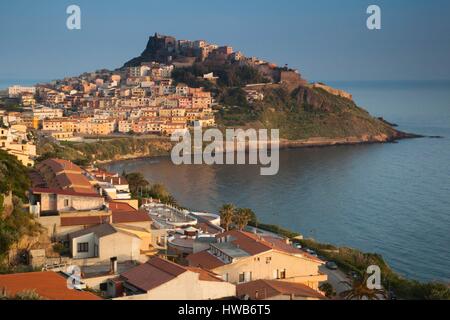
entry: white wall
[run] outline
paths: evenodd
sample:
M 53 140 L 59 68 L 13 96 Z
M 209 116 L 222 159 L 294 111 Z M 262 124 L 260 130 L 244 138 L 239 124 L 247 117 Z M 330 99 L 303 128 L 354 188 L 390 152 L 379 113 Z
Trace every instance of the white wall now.
M 74 259 L 80 259 L 93 258 L 94 256 L 94 246 L 96 243 L 96 237 L 94 233 L 92 233 L 72 239 L 72 244 L 71 242 L 72 248 L 71 247 L 72 255 Z M 88 243 L 89 245 L 89 251 L 84 253 L 85 252 L 78 252 L 78 244 L 80 243 Z

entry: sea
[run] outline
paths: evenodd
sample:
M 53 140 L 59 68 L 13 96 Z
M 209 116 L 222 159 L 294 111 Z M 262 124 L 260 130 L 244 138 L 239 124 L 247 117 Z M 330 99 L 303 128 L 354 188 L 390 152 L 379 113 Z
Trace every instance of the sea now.
M 368 81 L 364 82 L 326 82 L 330 85 L 352 93 L 357 104 L 376 116 L 398 125 L 399 130 L 433 137 L 405 140 L 396 143 L 282 150 L 280 154 L 280 172 L 274 176 L 261 176 L 259 166 L 245 165 L 174 165 L 169 158 L 132 160 L 110 164 L 109 169 L 118 172 L 142 172 L 149 181 L 164 184 L 175 197 L 181 205 L 196 210 L 217 212 L 224 203 L 233 203 L 237 206 L 251 208 L 255 211 L 260 221 L 285 227 L 321 242 L 350 247 L 381 254 L 392 268 L 403 276 L 421 281 L 442 281 L 450 284 L 450 81 Z

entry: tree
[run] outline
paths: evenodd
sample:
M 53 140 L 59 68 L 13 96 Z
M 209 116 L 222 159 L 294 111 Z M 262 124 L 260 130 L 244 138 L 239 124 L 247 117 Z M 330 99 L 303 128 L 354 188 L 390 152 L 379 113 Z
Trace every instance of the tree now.
M 325 282 L 319 286 L 320 291 L 324 292 L 325 296 L 329 298 L 333 297 L 336 293 L 333 287 L 329 282 Z
M 248 223 L 251 221 L 254 214 L 252 210 L 244 208 L 240 208 L 236 210 L 233 217 L 233 221 L 240 232 L 241 231 L 248 225 Z
M 353 279 L 351 283 L 347 281 L 343 281 L 342 283 L 347 284 L 350 288 L 350 289 L 340 293 L 340 296 L 348 300 L 361 300 L 365 299 L 370 300 L 378 300 L 382 297 L 386 298 L 387 296 L 385 290 L 381 289 L 369 289 L 367 285 L 368 276 L 366 273 L 363 277 L 359 277 L 355 279 Z
M 250 219 L 249 224 L 251 224 L 253 226 L 257 226 L 258 222 L 257 217 L 255 213 L 252 209 L 248 208 L 243 208 L 242 210 L 246 211 L 250 215 Z
M 149 182 L 145 179 L 142 173 L 130 173 L 125 176 L 128 182 L 130 187 L 130 191 L 135 195 L 142 191 L 143 188 L 147 188 L 149 186 Z
M 224 227 L 226 231 L 229 231 L 230 226 L 233 221 L 233 219 L 235 212 L 235 206 L 232 204 L 225 204 L 220 210 L 221 223 L 223 227 Z
M 168 204 L 173 206 L 177 206 L 178 205 L 175 199 L 169 192 L 164 185 L 160 184 L 153 184 L 146 195 L 153 198 L 158 199 L 163 203 Z

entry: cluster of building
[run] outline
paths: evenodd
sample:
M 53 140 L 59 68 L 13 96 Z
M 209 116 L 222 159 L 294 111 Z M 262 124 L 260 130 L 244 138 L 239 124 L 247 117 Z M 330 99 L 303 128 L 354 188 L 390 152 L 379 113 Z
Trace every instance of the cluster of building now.
M 3 122 L 0 126 L 0 149 L 5 151 L 10 154 L 16 157 L 25 166 L 33 167 L 36 156 L 36 147 L 34 143 L 33 138 L 28 132 L 26 126 L 18 124 L 12 125 L 7 125 Z
M 23 87 L 15 86 L 9 88 L 10 98 L 21 99 L 22 104 L 27 108 L 23 114 L 13 113 L 10 116 L 14 121 L 35 129 L 39 128 L 50 134 L 57 133 L 71 133 L 83 135 L 108 135 L 116 132 L 123 133 L 142 133 L 170 134 L 176 130 L 185 130 L 190 126 L 215 126 L 215 121 L 212 106 L 214 102 L 210 92 L 204 91 L 200 88 L 191 88 L 181 83 L 175 84 L 171 77 L 174 66 L 152 62 L 148 62 L 136 67 L 130 67 L 116 73 L 103 70 L 34 87 Z M 30 94 L 34 100 L 29 99 Z
M 45 234 L 29 249 L 29 264 L 43 271 L 25 274 L 0 275 L 0 288 L 4 288 L 11 294 L 32 290 L 46 299 L 92 299 L 140 300 L 161 299 L 180 300 L 203 299 L 326 299 L 318 286 L 328 278 L 318 270 L 324 262 L 317 258 L 297 249 L 286 239 L 272 234 L 223 230 L 219 216 L 213 213 L 195 212 L 164 204 L 153 199 L 134 200 L 127 179 L 121 175 L 92 167 L 82 168 L 69 161 L 58 159 L 49 159 L 39 163 L 30 172 L 29 211 L 45 229 Z M 213 60 L 252 66 L 274 82 L 299 81 L 299 74 L 286 68 L 281 68 L 256 58 L 248 58 L 228 46 L 218 46 L 202 40 L 190 41 L 156 34 L 151 37 L 141 60 L 114 72 L 103 70 L 32 87 L 10 87 L 9 99 L 19 99 L 24 107 L 22 112 L 1 112 L 0 147 L 17 156 L 25 164 L 32 166 L 36 151 L 29 136 L 29 129 L 38 129 L 58 140 L 67 140 L 79 135 L 109 135 L 115 133 L 147 133 L 170 134 L 176 130 L 186 130 L 191 126 L 211 127 L 215 125 L 213 108 L 215 101 L 210 92 L 172 81 L 173 68 L 191 66 L 197 61 Z M 81 269 L 81 277 L 74 290 L 67 288 L 68 266 L 75 266 Z M 265 99 L 259 84 L 245 87 L 249 103 Z M 219 79 L 213 73 L 202 75 L 202 80 L 214 82 Z
M 196 62 L 208 61 L 214 64 L 232 63 L 241 66 L 250 66 L 254 68 L 271 83 L 306 83 L 297 71 L 287 68 L 280 68 L 269 62 L 253 57 L 246 57 L 240 52 L 235 52 L 232 47 L 215 45 L 203 40 L 177 40 L 173 37 L 156 34 L 151 37 L 143 54 L 116 71 L 100 70 L 90 73 L 85 73 L 77 77 L 69 77 L 33 87 L 14 86 L 9 88 L 9 98 L 19 100 L 26 110 L 23 114 L 13 113 L 10 117 L 15 119 L 15 123 L 24 124 L 31 128 L 39 128 L 58 139 L 71 139 L 73 134 L 84 135 L 108 135 L 114 133 L 152 133 L 169 135 L 176 130 L 185 130 L 192 126 L 210 127 L 215 125 L 213 107 L 216 103 L 211 93 L 199 88 L 194 88 L 182 83 L 175 83 L 172 75 L 175 69 L 192 66 Z M 265 99 L 260 86 L 256 85 L 245 89 L 248 101 L 251 103 Z M 216 82 L 219 78 L 211 72 L 198 77 L 205 81 Z
M 153 199 L 144 199 L 141 204 L 132 198 L 129 185 L 125 177 L 96 168 L 82 168 L 69 161 L 58 159 L 48 159 L 38 164 L 30 174 L 31 182 L 29 211 L 45 229 L 45 234 L 30 248 L 29 264 L 43 271 L 24 275 L 18 274 L 0 276 L 0 286 L 13 293 L 22 291 L 33 290 L 46 299 L 72 299 L 159 300 L 238 299 L 325 299 L 318 285 L 328 278 L 318 271 L 323 262 L 317 258 L 297 249 L 286 239 L 273 235 L 240 231 L 225 231 L 221 226 L 220 216 L 210 213 L 194 212 L 163 204 Z M 67 270 L 68 265 L 79 267 L 81 276 L 73 291 L 61 286 L 72 276 Z M 65 249 L 55 252 L 55 244 Z M 88 293 L 85 289 L 95 290 L 98 294 Z

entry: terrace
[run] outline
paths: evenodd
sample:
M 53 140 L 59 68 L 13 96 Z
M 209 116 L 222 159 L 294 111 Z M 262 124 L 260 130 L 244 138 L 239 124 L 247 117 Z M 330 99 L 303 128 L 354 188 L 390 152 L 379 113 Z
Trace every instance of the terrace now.
M 189 211 L 185 210 L 181 210 L 172 206 L 159 203 L 148 203 L 150 204 L 145 204 L 141 207 L 147 211 L 157 227 L 160 229 L 167 229 L 172 230 L 190 226 L 194 226 L 197 225 L 198 221 L 197 219 L 191 216 Z

